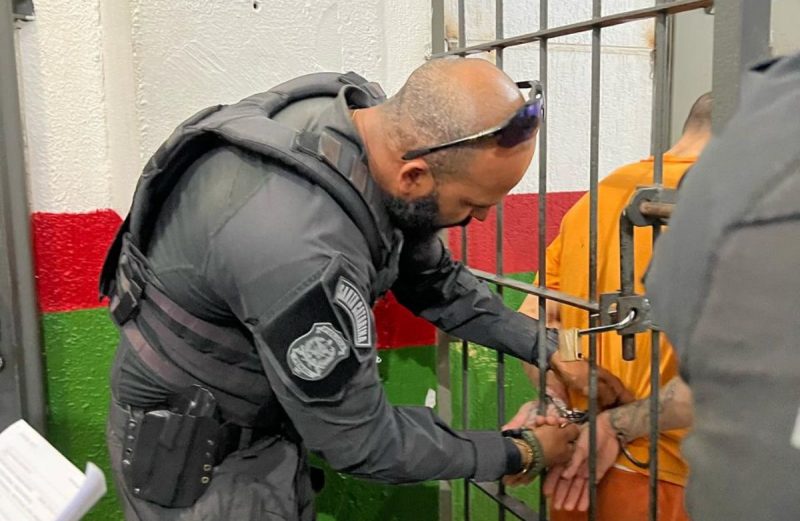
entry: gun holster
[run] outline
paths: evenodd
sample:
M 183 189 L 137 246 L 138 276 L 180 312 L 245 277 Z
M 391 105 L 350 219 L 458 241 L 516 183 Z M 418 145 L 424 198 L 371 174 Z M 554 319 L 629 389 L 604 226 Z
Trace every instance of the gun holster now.
M 125 485 L 134 496 L 167 507 L 187 507 L 193 505 L 209 486 L 222 437 L 222 429 L 216 413 L 216 400 L 208 390 L 198 386 L 193 386 L 177 397 L 171 409 L 132 412 L 125 430 L 122 469 Z

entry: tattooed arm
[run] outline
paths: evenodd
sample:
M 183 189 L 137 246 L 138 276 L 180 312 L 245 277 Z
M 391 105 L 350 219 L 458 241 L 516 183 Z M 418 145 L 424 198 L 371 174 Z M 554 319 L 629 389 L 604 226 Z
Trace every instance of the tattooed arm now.
M 613 465 L 619 454 L 621 448 L 616 434 L 621 434 L 624 443 L 648 435 L 650 418 L 648 397 L 603 412 L 597 416 L 597 471 L 596 476 L 599 481 Z M 576 444 L 575 452 L 571 461 L 565 466 L 557 466 L 550 469 L 543 485 L 543 492 L 552 499 L 552 508 L 558 510 L 576 510 L 584 511 L 588 509 L 588 472 L 589 430 L 585 425 Z M 693 418 L 692 398 L 690 389 L 679 377 L 675 377 L 662 388 L 659 394 L 659 430 L 662 431 L 691 426 Z
M 661 390 L 659 396 L 659 430 L 663 431 L 680 428 L 691 427 L 693 420 L 693 408 L 691 391 L 687 384 L 679 377 L 674 377 Z M 637 438 L 649 435 L 650 409 L 649 397 L 607 411 L 611 425 L 614 431 L 622 435 L 625 442 L 629 442 Z

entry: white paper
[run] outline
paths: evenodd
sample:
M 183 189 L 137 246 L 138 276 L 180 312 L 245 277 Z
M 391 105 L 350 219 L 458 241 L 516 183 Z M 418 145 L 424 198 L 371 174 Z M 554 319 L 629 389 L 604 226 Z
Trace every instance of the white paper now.
M 434 389 L 429 388 L 426 394 L 425 401 L 425 407 L 431 408 L 431 409 L 436 407 L 437 398 L 436 393 Z
M 89 462 L 86 476 L 24 420 L 19 420 L 0 433 L 0 491 L 0 521 L 78 521 L 106 492 L 105 478 L 100 470 Z

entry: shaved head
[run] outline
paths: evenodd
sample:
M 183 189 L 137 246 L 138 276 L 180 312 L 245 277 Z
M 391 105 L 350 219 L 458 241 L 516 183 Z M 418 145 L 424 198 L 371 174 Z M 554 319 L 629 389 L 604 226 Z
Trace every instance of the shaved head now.
M 711 132 L 712 122 L 712 115 L 713 97 L 711 93 L 707 92 L 699 97 L 692 106 L 683 128 L 683 133 L 688 133 L 692 132 L 699 133 Z
M 526 103 L 521 92 L 506 74 L 489 62 L 479 59 L 447 58 L 429 61 L 414 71 L 397 94 L 381 105 L 352 111 L 353 121 L 364 144 L 370 173 L 382 190 L 390 219 L 408 238 L 415 235 L 426 236 L 444 227 L 464 225 L 471 219 L 485 220 L 491 210 L 524 176 L 535 151 L 535 134 L 513 146 L 500 146 L 497 139 L 490 138 L 454 146 L 414 157 L 404 157 L 409 150 L 429 147 L 472 135 L 503 123 Z
M 416 148 L 433 145 L 472 134 L 501 123 L 525 102 L 512 79 L 491 63 L 481 59 L 448 58 L 429 61 L 414 71 L 397 94 L 379 107 L 386 121 L 388 136 L 399 150 L 405 151 Z M 425 157 L 434 175 L 438 178 L 464 173 L 478 149 L 493 145 L 489 142 L 456 147 L 431 154 Z

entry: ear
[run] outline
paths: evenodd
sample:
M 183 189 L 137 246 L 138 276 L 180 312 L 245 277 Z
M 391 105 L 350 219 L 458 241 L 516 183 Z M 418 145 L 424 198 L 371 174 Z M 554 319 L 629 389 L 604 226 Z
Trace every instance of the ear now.
M 413 199 L 428 195 L 434 190 L 436 182 L 427 162 L 422 158 L 418 158 L 404 162 L 399 171 L 399 196 L 404 198 Z

